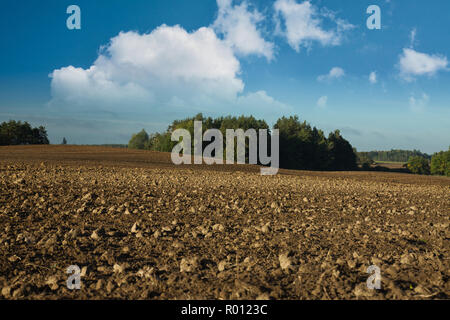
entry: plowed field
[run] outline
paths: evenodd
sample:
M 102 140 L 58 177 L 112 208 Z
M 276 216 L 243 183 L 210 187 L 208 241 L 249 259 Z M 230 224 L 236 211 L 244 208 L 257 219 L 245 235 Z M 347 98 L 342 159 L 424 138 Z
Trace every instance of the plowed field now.
M 450 228 L 450 178 L 381 172 L 314 172 L 281 170 L 277 176 L 261 176 L 257 166 L 173 166 L 169 154 L 108 148 L 64 146 L 0 147 L 0 299 L 111 299 L 378 299 L 448 299 L 450 294 Z M 76 264 L 81 270 L 81 289 L 68 290 L 66 268 Z M 378 266 L 381 276 L 381 290 L 367 289 L 367 267 Z

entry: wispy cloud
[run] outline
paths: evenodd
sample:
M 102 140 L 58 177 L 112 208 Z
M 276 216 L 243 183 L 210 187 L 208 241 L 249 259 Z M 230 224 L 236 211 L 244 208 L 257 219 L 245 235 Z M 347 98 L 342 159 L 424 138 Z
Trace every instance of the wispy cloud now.
M 372 84 L 376 84 L 377 82 L 377 73 L 374 71 L 370 73 L 369 76 L 369 82 Z
M 322 82 L 325 81 L 332 81 L 332 80 L 341 78 L 345 76 L 345 70 L 339 67 L 333 67 L 329 72 L 328 74 L 318 76 L 317 80 Z
M 213 24 L 213 28 L 220 34 L 224 36 L 225 41 L 235 50 L 237 54 L 244 55 L 254 54 L 259 56 L 263 56 L 270 60 L 274 59 L 274 44 L 264 39 L 259 28 L 261 23 L 265 18 L 260 12 L 255 9 L 250 12 L 249 4 L 245 1 L 238 5 L 232 5 L 232 0 L 216 0 L 219 8 L 217 20 Z
M 342 19 L 337 18 L 335 13 L 325 8 L 320 10 L 309 1 L 299 3 L 295 0 L 277 0 L 274 4 L 274 8 L 277 15 L 284 23 L 284 28 L 279 27 L 281 33 L 287 40 L 289 44 L 294 50 L 299 51 L 301 47 L 310 48 L 313 42 L 317 42 L 324 46 L 335 46 L 341 44 L 344 32 L 355 27 Z M 326 29 L 323 25 L 325 20 L 334 24 L 334 28 L 330 28 Z
M 434 54 L 434 55 L 418 52 L 413 49 L 408 48 L 404 48 L 402 53 L 399 58 L 399 63 L 400 75 L 404 80 L 409 81 L 413 81 L 416 76 L 422 76 L 424 75 L 431 76 L 437 73 L 438 71 L 447 70 L 448 62 L 447 57 L 443 55 Z
M 325 108 L 327 106 L 328 98 L 327 96 L 322 96 L 318 99 L 317 104 L 317 106 L 320 108 Z
M 410 109 L 414 112 L 424 112 L 429 102 L 430 98 L 426 93 L 424 93 L 418 98 L 413 95 L 409 97 L 409 103 Z

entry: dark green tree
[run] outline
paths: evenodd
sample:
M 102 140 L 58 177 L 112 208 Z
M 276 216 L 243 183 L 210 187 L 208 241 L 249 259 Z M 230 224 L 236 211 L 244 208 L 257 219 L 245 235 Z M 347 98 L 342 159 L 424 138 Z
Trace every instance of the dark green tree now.
M 145 149 L 147 146 L 148 148 L 148 143 L 149 137 L 147 133 L 143 128 L 139 133 L 133 135 L 128 144 L 128 148 L 133 149 Z
M 10 121 L 1 123 L 0 126 L 0 145 L 17 145 L 40 144 L 49 144 L 46 129 L 42 126 L 36 128 L 32 128 L 28 122 L 24 122 L 11 120 Z
M 292 116 L 288 118 L 286 117 L 279 118 L 274 127 L 279 130 L 280 138 L 280 164 L 281 168 L 315 170 L 352 170 L 356 168 L 356 156 L 350 143 L 342 137 L 339 131 L 335 131 L 329 135 L 328 139 L 325 138 L 323 131 L 311 126 L 305 121 L 301 122 L 297 116 Z
M 298 116 L 291 116 L 290 118 L 282 117 L 275 123 L 274 128 L 279 130 L 280 142 L 280 165 L 282 168 L 295 169 L 325 169 L 328 165 L 328 156 L 326 140 L 322 131 L 313 128 L 305 122 L 300 122 Z
M 353 170 L 357 168 L 357 158 L 352 146 L 347 140 L 342 137 L 339 130 L 335 130 L 335 131 L 329 134 L 328 140 L 330 155 L 332 161 L 330 170 Z
M 49 144 L 49 140 L 47 136 L 47 132 L 45 128 L 46 127 L 40 126 L 38 128 L 34 128 L 33 131 L 33 144 Z

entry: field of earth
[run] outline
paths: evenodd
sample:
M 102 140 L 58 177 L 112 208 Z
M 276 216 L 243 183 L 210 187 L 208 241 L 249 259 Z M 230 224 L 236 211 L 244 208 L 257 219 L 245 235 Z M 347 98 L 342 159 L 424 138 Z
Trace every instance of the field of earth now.
M 375 161 L 375 166 L 381 166 L 385 167 L 389 169 L 400 169 L 404 168 L 405 162 L 384 161 L 383 161 Z
M 0 299 L 450 299 L 450 178 L 381 172 L 318 172 L 281 170 L 277 176 L 260 176 L 258 166 L 243 165 L 237 166 L 175 166 L 170 163 L 170 154 L 103 147 L 57 146 L 19 146 L 0 148 Z M 67 289 L 67 267 L 77 264 L 81 271 L 81 289 Z M 378 266 L 381 276 L 381 288 L 373 290 L 367 288 L 367 267 Z

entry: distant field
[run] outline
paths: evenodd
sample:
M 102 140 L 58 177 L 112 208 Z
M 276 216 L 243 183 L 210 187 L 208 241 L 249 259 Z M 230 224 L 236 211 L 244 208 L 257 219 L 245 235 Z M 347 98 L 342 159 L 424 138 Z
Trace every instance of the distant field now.
M 402 162 L 386 161 L 375 161 L 376 164 L 374 165 L 377 165 L 388 168 L 389 169 L 401 169 L 405 167 L 403 167 L 405 163 L 406 162 Z
M 449 178 L 382 172 L 321 172 L 282 170 L 275 176 L 260 176 L 258 166 L 174 166 L 167 153 L 100 147 L 65 146 L 0 146 L 0 298 L 15 299 L 356 299 L 448 299 L 450 291 Z M 75 264 L 84 269 L 81 290 L 68 290 L 66 268 Z M 367 268 L 372 265 L 379 266 L 382 278 L 382 290 L 367 290 Z
M 402 165 L 406 163 L 407 162 L 391 161 L 375 161 L 376 163 L 385 164 L 400 164 Z

